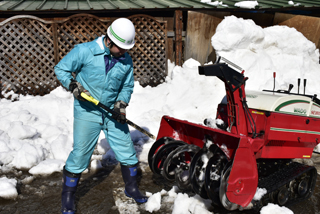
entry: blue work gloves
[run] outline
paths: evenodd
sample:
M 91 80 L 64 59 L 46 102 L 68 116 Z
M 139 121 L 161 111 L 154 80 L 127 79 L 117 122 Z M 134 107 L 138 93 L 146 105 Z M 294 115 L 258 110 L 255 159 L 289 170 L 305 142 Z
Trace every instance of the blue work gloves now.
M 114 111 L 117 113 L 112 116 L 117 122 L 118 122 L 122 124 L 125 124 L 126 122 L 126 112 L 125 108 L 129 105 L 123 101 L 117 101 L 114 105 Z
M 69 89 L 73 94 L 75 98 L 81 101 L 88 101 L 82 97 L 81 94 L 83 92 L 87 94 L 89 96 L 91 96 L 90 92 L 85 89 L 84 88 L 80 83 L 75 80 L 72 79 L 70 84 L 69 85 Z

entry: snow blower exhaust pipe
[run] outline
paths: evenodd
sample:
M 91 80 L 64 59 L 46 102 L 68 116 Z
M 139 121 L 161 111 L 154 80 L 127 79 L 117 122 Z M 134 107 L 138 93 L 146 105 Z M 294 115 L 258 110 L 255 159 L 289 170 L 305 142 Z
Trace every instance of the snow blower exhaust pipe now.
M 113 115 L 114 115 L 118 114 L 106 106 L 101 103 L 97 100 L 91 96 L 89 96 L 83 92 L 82 91 L 81 96 L 88 101 L 93 103 L 98 106 L 102 108 Z M 144 129 L 127 119 L 126 118 L 126 123 L 139 131 L 149 137 L 155 140 L 156 138 L 156 137 Z
M 273 78 L 274 82 L 273 89 L 273 93 L 275 90 L 275 82 L 276 76 L 276 72 L 273 72 Z

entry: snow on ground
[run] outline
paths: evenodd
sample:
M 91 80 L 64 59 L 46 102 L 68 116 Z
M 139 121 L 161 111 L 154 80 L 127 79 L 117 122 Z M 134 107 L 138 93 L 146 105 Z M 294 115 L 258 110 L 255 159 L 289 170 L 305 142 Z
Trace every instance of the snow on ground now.
M 17 180 L 15 179 L 8 179 L 7 177 L 3 177 L 1 178 L 0 179 L 0 197 L 7 199 L 14 198 L 16 198 L 18 194 L 17 190 L 16 189 Z
M 224 57 L 245 69 L 245 75 L 249 77 L 246 85 L 249 90 L 273 89 L 273 72 L 277 72 L 276 83 L 276 89 L 287 89 L 290 83 L 295 85 L 293 92 L 297 91 L 297 78 L 308 79 L 306 91 L 307 94 L 314 94 L 320 91 L 319 78 L 319 53 L 314 44 L 293 28 L 282 26 L 269 27 L 264 29 L 258 26 L 251 20 L 246 20 L 232 16 L 228 16 L 217 27 L 216 34 L 212 36 L 212 44 L 219 55 Z M 14 168 L 20 170 L 27 170 L 32 175 L 21 183 L 31 183 L 34 175 L 49 175 L 54 172 L 61 171 L 69 153 L 72 149 L 73 95 L 59 87 L 47 95 L 43 96 L 20 96 L 19 101 L 14 102 L 4 99 L 0 99 L 0 168 L 3 173 L 9 172 Z M 169 74 L 164 83 L 154 88 L 148 87 L 143 88 L 136 82 L 131 102 L 127 109 L 127 118 L 156 135 L 159 128 L 161 117 L 167 115 L 197 123 L 202 123 L 205 118 L 214 118 L 216 113 L 216 107 L 225 95 L 224 84 L 217 78 L 198 75 L 198 67 L 201 63 L 189 58 L 181 67 L 169 63 Z M 209 202 L 197 197 L 189 197 L 185 194 L 179 193 L 174 186 L 170 192 L 149 193 L 150 199 L 145 208 L 151 213 L 169 200 L 173 201 L 172 213 L 205 213 Z M 114 156 L 102 133 L 92 160 L 91 169 L 99 168 L 104 160 L 114 161 Z M 140 161 L 147 163 L 147 154 L 154 141 L 147 138 L 142 134 L 130 127 L 132 138 L 135 144 Z M 18 196 L 16 188 L 17 179 L 4 176 L 0 179 L 0 197 L 14 199 Z M 286 208 L 270 204 L 262 209 L 260 213 L 293 213 Z M 320 151 L 319 145 L 316 151 Z
M 277 205 L 278 204 L 273 204 L 269 203 L 268 205 L 264 207 L 260 210 L 260 214 L 293 214 L 293 212 L 289 209 L 285 207 Z
M 207 200 L 204 199 L 197 195 L 194 197 L 189 197 L 187 194 L 179 192 L 179 191 L 178 187 L 174 186 L 170 191 L 167 191 L 163 190 L 160 192 L 153 194 L 147 194 L 147 196 L 150 196 L 147 203 L 145 205 L 145 209 L 151 213 L 159 210 L 162 204 L 166 204 L 167 205 L 172 206 L 172 213 L 174 214 L 193 213 L 209 214 L 208 208 L 211 207 L 211 201 L 207 199 Z

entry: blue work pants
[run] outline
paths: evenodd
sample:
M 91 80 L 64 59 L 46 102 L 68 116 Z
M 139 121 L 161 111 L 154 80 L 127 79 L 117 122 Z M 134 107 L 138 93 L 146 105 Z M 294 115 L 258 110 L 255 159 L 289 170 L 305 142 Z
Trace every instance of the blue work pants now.
M 93 122 L 74 118 L 73 131 L 74 131 L 73 135 L 74 141 L 73 149 L 69 155 L 65 166 L 66 170 L 72 173 L 81 173 L 89 166 L 92 154 L 99 138 L 101 131 L 103 131 L 108 142 L 111 148 L 115 154 L 115 158 L 123 165 L 134 165 L 138 163 L 138 158 L 137 160 L 136 154 L 129 130 L 128 125 L 120 123 L 108 116 L 104 119 L 103 123 Z

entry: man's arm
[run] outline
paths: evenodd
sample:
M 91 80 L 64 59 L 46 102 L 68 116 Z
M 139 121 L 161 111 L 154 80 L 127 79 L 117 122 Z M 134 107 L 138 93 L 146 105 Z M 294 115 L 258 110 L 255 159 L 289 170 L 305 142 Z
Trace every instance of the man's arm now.
M 131 94 L 133 93 L 134 84 L 134 80 L 133 65 L 131 65 L 129 69 L 128 74 L 127 74 L 120 92 L 119 93 L 117 100 L 118 101 L 123 101 L 128 104 L 131 98 Z
M 55 73 L 57 77 L 57 78 L 64 87 L 68 89 L 72 79 L 73 79 L 72 72 L 76 72 L 77 73 L 81 69 L 82 63 L 80 51 L 78 46 L 74 46 L 76 47 L 70 51 L 54 68 Z

